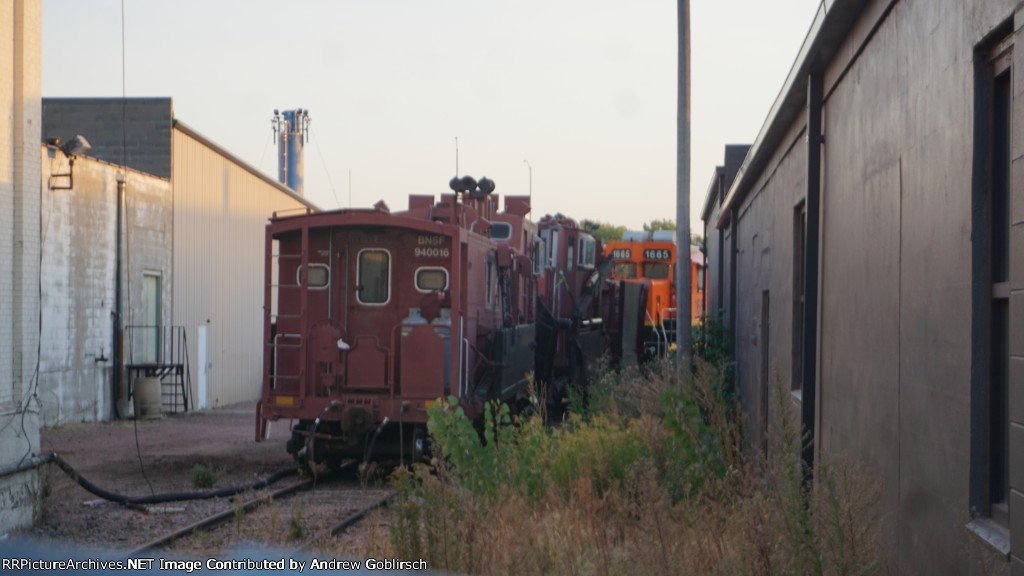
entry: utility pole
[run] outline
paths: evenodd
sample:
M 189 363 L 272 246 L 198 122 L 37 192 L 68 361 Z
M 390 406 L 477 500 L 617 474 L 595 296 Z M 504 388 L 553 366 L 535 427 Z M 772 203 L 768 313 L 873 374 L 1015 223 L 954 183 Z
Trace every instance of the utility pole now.
M 676 276 L 677 294 L 676 327 L 676 364 L 679 371 L 688 370 L 692 356 L 691 301 L 692 287 L 690 252 L 690 137 L 691 126 L 690 105 L 690 0 L 678 0 L 678 58 L 677 129 L 676 223 L 677 249 Z

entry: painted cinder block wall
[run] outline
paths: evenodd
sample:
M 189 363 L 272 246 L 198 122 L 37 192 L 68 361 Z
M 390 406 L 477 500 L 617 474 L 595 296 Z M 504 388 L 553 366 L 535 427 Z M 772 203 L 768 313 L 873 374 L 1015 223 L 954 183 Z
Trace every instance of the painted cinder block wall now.
M 41 107 L 41 2 L 37 0 L 12 0 L 0 4 L 0 75 L 0 144 L 0 228 L 4 233 L 0 235 L 0 467 L 15 466 L 39 451 L 38 404 L 34 401 L 39 319 L 39 261 L 40 181 L 39 154 Z M 39 494 L 38 473 L 31 471 L 0 479 L 0 535 L 30 524 L 34 518 Z
M 79 132 L 94 146 L 89 155 L 117 165 L 125 161 L 130 168 L 169 179 L 171 203 L 170 231 L 173 273 L 164 278 L 164 304 L 170 306 L 166 324 L 184 327 L 187 343 L 192 405 L 208 407 L 258 399 L 261 389 L 262 348 L 263 260 L 265 226 L 274 211 L 303 210 L 314 205 L 175 118 L 171 98 L 47 98 L 43 100 L 44 136 L 68 138 Z M 206 332 L 206 363 L 200 363 L 199 332 Z M 206 395 L 200 399 L 200 380 L 206 378 Z
M 142 324 L 142 280 L 145 273 L 159 274 L 163 290 L 161 317 L 166 325 L 171 317 L 172 188 L 168 180 L 87 157 L 77 157 L 72 168 L 62 151 L 44 144 L 41 151 L 42 173 L 42 270 L 41 295 L 43 307 L 38 401 L 44 425 L 50 426 L 85 421 L 102 421 L 131 415 L 125 391 L 113 391 L 113 316 L 115 311 L 116 227 L 119 176 L 125 180 L 122 231 L 122 325 Z M 126 336 L 125 355 L 131 346 Z M 119 415 L 116 397 L 122 399 Z M 62 175 L 73 172 L 73 179 Z
M 755 413 L 772 384 L 762 371 L 762 354 L 768 354 L 771 370 L 787 385 L 793 376 L 794 250 L 795 208 L 808 194 L 808 156 L 815 135 L 808 135 L 808 74 L 815 70 L 822 80 L 821 183 L 817 325 L 814 417 L 815 458 L 852 457 L 880 482 L 884 559 L 891 574 L 1024 574 L 1024 374 L 1024 171 L 1024 143 L 1020 121 L 1024 116 L 1024 13 L 1014 1 L 888 0 L 857 2 L 838 0 L 821 4 L 822 34 L 805 41 L 806 58 L 799 58 L 731 193 L 736 219 L 709 214 L 709 237 L 714 226 L 737 238 L 736 302 L 727 313 L 734 314 L 738 380 L 747 414 Z M 975 53 L 1003 32 L 1009 32 L 1013 73 L 1010 277 L 1009 486 L 1008 553 L 996 551 L 1000 540 L 982 538 L 967 528 L 971 518 L 972 416 L 972 247 L 987 230 L 973 229 L 972 202 L 975 149 Z M 762 302 L 767 291 L 770 301 L 768 339 L 762 337 Z M 784 402 L 799 414 L 803 397 L 786 389 Z

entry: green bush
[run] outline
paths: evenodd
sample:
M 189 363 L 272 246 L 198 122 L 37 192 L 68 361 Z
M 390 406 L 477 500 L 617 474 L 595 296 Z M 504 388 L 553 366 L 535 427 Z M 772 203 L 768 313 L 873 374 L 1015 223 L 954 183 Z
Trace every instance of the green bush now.
M 211 469 L 201 464 L 195 464 L 190 471 L 190 477 L 192 485 L 197 488 L 207 489 L 213 487 L 217 480 L 217 474 Z
M 771 459 L 764 463 L 747 453 L 742 424 L 744 419 L 731 388 L 731 368 L 721 323 L 705 326 L 692 373 L 680 374 L 670 362 L 652 363 L 642 369 L 600 372 L 583 408 L 555 428 L 544 427 L 542 418 L 513 419 L 507 406 L 489 404 L 481 423 L 471 423 L 454 397 L 430 407 L 428 428 L 438 452 L 431 465 L 396 471 L 392 481 L 398 493 L 391 508 L 390 543 L 396 556 L 421 557 L 440 570 L 472 574 L 746 574 L 768 576 L 777 574 L 856 575 L 872 573 L 878 566 L 877 485 L 848 462 L 824 459 L 816 466 L 814 482 L 808 482 L 801 458 L 803 435 L 786 403 L 789 395 L 778 382 L 769 443 Z

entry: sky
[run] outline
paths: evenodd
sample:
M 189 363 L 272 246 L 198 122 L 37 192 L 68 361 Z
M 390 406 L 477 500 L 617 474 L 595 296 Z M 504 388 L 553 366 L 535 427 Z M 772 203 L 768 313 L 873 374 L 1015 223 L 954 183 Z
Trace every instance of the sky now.
M 172 97 L 176 118 L 275 179 L 277 162 L 270 121 L 275 109 L 308 109 L 312 118 L 305 159 L 305 195 L 322 208 L 367 207 L 382 199 L 394 210 L 405 208 L 409 194 L 442 194 L 456 171 L 456 141 L 459 174 L 494 179 L 498 195 L 533 193 L 534 218 L 554 212 L 638 229 L 651 220 L 676 218 L 677 2 L 670 0 L 126 0 L 43 0 L 43 97 Z M 812 22 L 820 0 L 695 0 L 691 2 L 691 227 L 700 233 L 699 215 L 715 166 L 723 163 L 725 145 L 755 140 Z

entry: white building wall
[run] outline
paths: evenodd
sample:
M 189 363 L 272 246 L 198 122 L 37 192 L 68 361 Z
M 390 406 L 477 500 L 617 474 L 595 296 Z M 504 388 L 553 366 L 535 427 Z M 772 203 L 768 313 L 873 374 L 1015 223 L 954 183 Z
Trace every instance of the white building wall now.
M 113 319 L 115 310 L 116 226 L 119 173 L 125 174 L 125 195 L 122 256 L 123 324 L 128 326 L 141 314 L 142 274 L 148 270 L 162 274 L 166 292 L 171 288 L 171 186 L 167 180 L 81 156 L 74 161 L 72 189 L 66 189 L 72 182 L 68 158 L 58 149 L 42 147 L 42 246 L 41 297 L 43 305 L 38 400 L 45 426 L 72 422 L 108 420 L 115 416 L 116 398 L 122 398 L 120 417 L 128 416 L 125 390 L 113 391 Z M 165 324 L 170 317 L 170 298 L 165 298 L 162 316 Z M 126 362 L 131 343 L 125 339 Z
M 265 227 L 273 212 L 305 209 L 308 204 L 281 185 L 254 170 L 177 121 L 172 135 L 174 199 L 174 324 L 186 326 L 193 397 L 198 405 L 215 406 L 257 399 L 261 391 L 263 282 Z M 198 385 L 203 367 L 197 365 L 198 326 L 205 326 L 207 331 L 207 398 L 199 399 Z
M 36 380 L 39 313 L 39 256 L 40 180 L 38 148 L 40 139 L 41 103 L 41 2 L 37 0 L 12 0 L 0 3 L 0 108 L 0 117 L 0 232 L 0 294 L 0 467 L 14 466 L 39 451 L 38 405 L 33 396 Z M 28 472 L 0 478 L 0 535 L 32 522 L 39 492 L 38 473 Z

